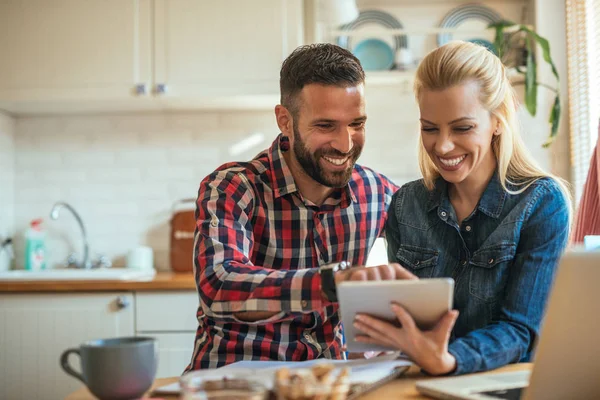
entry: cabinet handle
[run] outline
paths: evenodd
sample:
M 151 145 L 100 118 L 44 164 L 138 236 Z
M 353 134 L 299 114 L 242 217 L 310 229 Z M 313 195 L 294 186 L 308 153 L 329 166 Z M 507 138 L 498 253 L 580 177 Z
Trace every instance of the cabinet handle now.
M 146 85 L 144 84 L 137 84 L 135 87 L 135 91 L 137 95 L 145 95 L 146 93 Z
M 130 304 L 130 302 L 128 298 L 124 296 L 118 296 L 116 300 L 117 307 L 120 309 L 124 309 L 128 307 Z
M 167 85 L 163 83 L 160 83 L 156 85 L 156 89 L 155 89 L 157 94 L 166 94 L 167 92 Z

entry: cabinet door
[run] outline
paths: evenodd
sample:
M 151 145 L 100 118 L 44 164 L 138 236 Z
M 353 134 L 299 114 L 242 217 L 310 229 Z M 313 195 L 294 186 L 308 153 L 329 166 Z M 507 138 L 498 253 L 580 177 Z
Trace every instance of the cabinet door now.
M 85 341 L 93 339 L 134 335 L 134 318 L 133 295 L 129 293 L 104 293 L 100 294 L 14 294 L 0 295 L 0 399 L 61 399 L 81 387 L 82 383 L 64 372 L 59 365 L 59 357 L 65 349 L 75 347 Z M 77 356 L 72 356 L 70 361 L 75 369 L 80 370 Z
M 180 376 L 189 363 L 193 352 L 195 335 L 198 324 L 196 317 L 198 305 L 198 295 L 196 291 L 184 291 L 180 292 L 164 291 L 153 291 L 151 292 L 136 292 L 135 297 L 135 317 L 136 335 L 154 337 L 158 340 L 159 360 L 157 374 L 157 378 Z
M 0 52 L 2 59 L 0 63 L 0 102 L 67 100 L 105 100 L 127 98 L 134 94 L 135 85 L 139 83 L 149 83 L 151 62 L 150 57 L 150 21 L 151 13 L 150 0 L 0 0 Z
M 183 291 L 179 292 L 167 291 L 153 291 L 151 292 L 138 292 L 135 294 L 136 314 L 136 332 L 150 333 L 157 332 L 196 332 L 198 324 L 196 314 L 198 309 L 199 301 L 198 295 L 196 291 Z
M 180 376 L 191 361 L 194 347 L 195 332 L 188 332 L 186 333 L 165 333 L 148 335 L 157 339 L 159 352 L 159 360 L 156 378 L 162 378 Z
M 218 96 L 275 94 L 279 92 L 279 74 L 281 63 L 289 53 L 303 41 L 303 16 L 301 0 L 231 0 L 209 1 L 185 0 L 155 0 L 155 72 L 154 81 L 157 85 L 166 84 L 165 96 L 198 98 Z

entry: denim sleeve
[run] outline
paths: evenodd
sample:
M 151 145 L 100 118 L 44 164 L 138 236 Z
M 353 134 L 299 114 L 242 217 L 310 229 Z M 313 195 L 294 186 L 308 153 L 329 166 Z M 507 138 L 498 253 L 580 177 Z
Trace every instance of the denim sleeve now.
M 457 368 L 452 374 L 456 375 L 494 369 L 507 364 L 521 361 L 532 349 L 538 335 L 549 292 L 551 288 L 559 259 L 567 243 L 569 230 L 570 210 L 567 201 L 556 183 L 551 180 L 545 180 L 536 187 L 526 208 L 524 222 L 521 229 L 517 251 L 510 273 L 498 320 L 484 328 L 476 330 L 450 343 L 449 352 L 456 358 Z

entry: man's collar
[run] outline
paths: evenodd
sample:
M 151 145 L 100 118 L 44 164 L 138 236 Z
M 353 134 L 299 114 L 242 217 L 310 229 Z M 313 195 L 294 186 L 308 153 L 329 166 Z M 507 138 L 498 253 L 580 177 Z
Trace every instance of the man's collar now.
M 287 164 L 280 146 L 282 135 L 281 133 L 272 144 L 268 151 L 268 155 L 272 178 L 272 186 L 275 198 L 278 198 L 285 195 L 297 192 L 298 189 L 294 181 L 292 173 Z
M 299 192 L 290 169 L 284 157 L 281 147 L 281 138 L 284 136 L 280 133 L 268 150 L 268 156 L 271 170 L 273 190 L 275 199 L 292 193 Z M 344 188 L 340 202 L 340 206 L 344 208 L 348 207 L 351 203 L 357 201 L 356 185 L 347 184 Z

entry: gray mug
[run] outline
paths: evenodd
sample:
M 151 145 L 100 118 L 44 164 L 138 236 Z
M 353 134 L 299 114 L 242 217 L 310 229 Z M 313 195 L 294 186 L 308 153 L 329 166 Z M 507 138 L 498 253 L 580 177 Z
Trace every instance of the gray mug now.
M 158 352 L 156 339 L 148 337 L 124 337 L 120 338 L 94 340 L 83 343 L 79 348 L 71 348 L 63 352 L 60 359 L 61 365 L 65 372 L 82 381 L 95 396 L 103 400 L 127 400 L 141 397 L 152 385 L 157 370 Z M 81 374 L 69 366 L 68 358 L 71 353 L 76 353 L 80 356 Z

